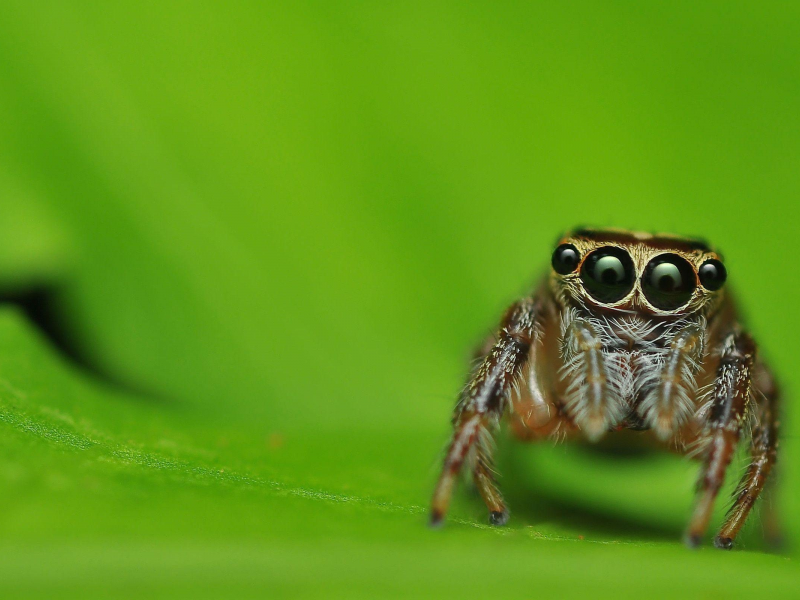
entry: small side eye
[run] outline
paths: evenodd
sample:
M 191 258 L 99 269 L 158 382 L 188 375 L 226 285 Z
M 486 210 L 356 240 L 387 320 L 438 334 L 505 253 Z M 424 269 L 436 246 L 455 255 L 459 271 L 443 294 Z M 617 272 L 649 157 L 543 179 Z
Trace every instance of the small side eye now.
M 658 256 L 649 262 L 642 277 L 642 289 L 649 302 L 654 306 L 663 310 L 675 310 L 688 302 L 691 298 L 697 285 L 697 278 L 691 265 L 683 258 L 674 254 L 664 254 Z
M 710 291 L 717 291 L 723 286 L 727 278 L 727 274 L 726 269 L 722 263 L 715 259 L 709 259 L 700 266 L 698 273 L 700 281 L 703 287 Z
M 627 296 L 633 287 L 634 281 L 634 268 L 632 260 L 626 251 L 617 247 L 604 247 L 590 253 L 584 261 L 581 271 L 581 277 L 584 287 L 593 298 L 603 303 L 614 303 Z
M 556 249 L 552 257 L 552 265 L 557 274 L 566 275 L 575 271 L 580 261 L 580 254 L 576 247 L 571 244 L 561 244 Z

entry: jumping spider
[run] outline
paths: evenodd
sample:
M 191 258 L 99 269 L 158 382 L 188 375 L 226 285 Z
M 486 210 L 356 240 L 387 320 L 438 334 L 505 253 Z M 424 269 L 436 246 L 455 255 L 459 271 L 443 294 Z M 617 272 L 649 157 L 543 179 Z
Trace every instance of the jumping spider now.
M 709 523 L 714 503 L 735 450 L 743 437 L 749 438 L 751 458 L 724 524 L 713 542 L 718 547 L 729 550 L 759 495 L 776 460 L 778 422 L 776 412 L 778 392 L 770 371 L 756 355 L 756 344 L 740 323 L 733 302 L 724 287 L 727 273 L 719 255 L 702 242 L 673 236 L 622 231 L 582 229 L 561 239 L 552 255 L 552 271 L 535 293 L 511 305 L 502 320 L 498 334 L 483 345 L 474 369 L 456 405 L 453 420 L 454 432 L 432 500 L 431 525 L 440 525 L 447 510 L 455 480 L 465 460 L 470 466 L 475 484 L 489 510 L 491 524 L 504 525 L 509 513 L 494 481 L 492 465 L 492 434 L 506 415 L 516 436 L 527 441 L 582 434 L 594 442 L 607 433 L 628 429 L 649 432 L 666 445 L 702 460 L 696 505 L 684 539 L 691 548 L 700 544 Z

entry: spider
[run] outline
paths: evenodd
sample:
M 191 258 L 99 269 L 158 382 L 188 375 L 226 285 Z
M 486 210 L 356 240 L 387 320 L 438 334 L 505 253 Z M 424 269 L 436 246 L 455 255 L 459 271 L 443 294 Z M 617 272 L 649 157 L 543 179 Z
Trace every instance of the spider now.
M 430 522 L 434 527 L 444 520 L 456 478 L 465 462 L 488 509 L 490 524 L 505 525 L 509 513 L 495 482 L 492 460 L 493 436 L 504 416 L 509 419 L 512 432 L 525 441 L 581 435 L 595 442 L 608 433 L 629 429 L 643 432 L 671 448 L 702 460 L 695 505 L 684 540 L 691 547 L 699 546 L 708 527 L 713 506 L 737 446 L 746 438 L 750 443 L 750 460 L 725 521 L 714 540 L 716 548 L 730 549 L 765 484 L 776 459 L 778 424 L 776 410 L 778 391 L 771 372 L 757 355 L 754 339 L 741 324 L 729 292 L 725 289 L 726 269 L 719 254 L 700 240 L 611 229 L 578 229 L 560 240 L 552 256 L 552 270 L 534 293 L 514 303 L 505 313 L 497 334 L 482 346 L 468 381 L 460 395 L 453 416 L 453 434 L 433 496 Z

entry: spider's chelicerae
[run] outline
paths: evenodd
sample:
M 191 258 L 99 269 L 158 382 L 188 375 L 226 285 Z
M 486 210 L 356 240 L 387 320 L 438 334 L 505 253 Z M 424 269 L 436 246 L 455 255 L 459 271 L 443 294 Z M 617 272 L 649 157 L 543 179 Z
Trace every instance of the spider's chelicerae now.
M 509 514 L 493 478 L 491 437 L 504 415 L 519 438 L 530 440 L 581 434 L 593 442 L 608 433 L 628 429 L 648 432 L 667 445 L 702 459 L 696 504 L 686 534 L 687 545 L 698 546 L 709 524 L 713 505 L 738 444 L 749 440 L 751 458 L 724 523 L 713 543 L 729 550 L 761 492 L 776 458 L 778 421 L 776 411 L 778 393 L 772 375 L 757 354 L 755 342 L 739 321 L 734 304 L 725 288 L 726 270 L 719 255 L 702 242 L 673 236 L 613 230 L 578 230 L 563 238 L 554 250 L 551 272 L 535 293 L 514 303 L 504 315 L 497 335 L 484 344 L 473 372 L 458 401 L 453 419 L 454 432 L 432 500 L 431 524 L 440 524 L 447 510 L 455 479 L 466 461 L 490 514 L 490 523 L 503 525 Z

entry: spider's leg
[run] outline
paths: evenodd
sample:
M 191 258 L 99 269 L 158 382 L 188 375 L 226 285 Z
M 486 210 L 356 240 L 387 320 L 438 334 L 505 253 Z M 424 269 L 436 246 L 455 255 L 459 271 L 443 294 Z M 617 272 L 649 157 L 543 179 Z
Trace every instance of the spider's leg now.
M 448 508 L 455 480 L 467 456 L 475 456 L 474 475 L 478 488 L 490 511 L 490 521 L 495 524 L 503 524 L 507 517 L 507 510 L 491 474 L 490 431 L 496 427 L 512 395 L 521 382 L 521 374 L 529 359 L 536 335 L 538 307 L 533 298 L 527 298 L 516 303 L 509 308 L 502 322 L 497 341 L 474 372 L 469 382 L 462 392 L 455 410 L 453 436 L 445 457 L 443 468 L 433 495 L 430 522 L 434 526 L 440 524 Z
M 508 512 L 501 494 L 496 484 L 493 471 L 492 446 L 492 441 L 484 438 L 478 440 L 475 446 L 476 450 L 473 466 L 473 477 L 475 484 L 489 511 L 491 525 L 504 525 L 508 518 Z M 489 436 L 487 431 L 485 435 Z
M 728 513 L 724 524 L 714 541 L 716 547 L 729 550 L 733 545 L 735 539 L 762 490 L 765 484 L 776 459 L 778 426 L 777 411 L 778 390 L 769 373 L 762 367 L 757 370 L 756 383 L 757 423 L 753 426 L 751 453 L 751 462 L 739 485 L 738 491 L 733 505 Z
M 723 342 L 719 365 L 717 371 L 710 410 L 704 432 L 707 443 L 704 462 L 698 484 L 699 495 L 685 538 L 686 544 L 693 548 L 699 544 L 708 526 L 716 497 L 723 483 L 726 472 L 738 444 L 750 404 L 751 380 L 756 348 L 752 338 L 744 332 L 734 332 L 727 336 Z

